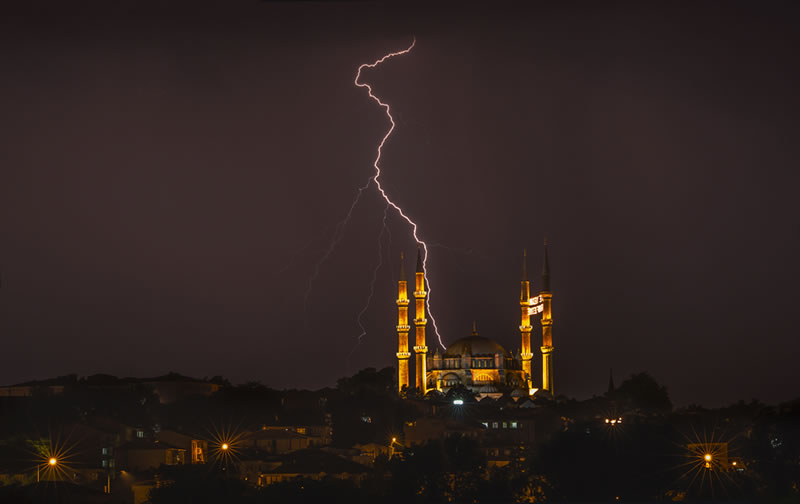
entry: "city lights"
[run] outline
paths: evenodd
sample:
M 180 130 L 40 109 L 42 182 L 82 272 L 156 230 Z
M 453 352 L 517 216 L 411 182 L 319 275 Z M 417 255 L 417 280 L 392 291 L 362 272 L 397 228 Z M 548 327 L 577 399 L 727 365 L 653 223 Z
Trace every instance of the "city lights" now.
M 76 445 L 76 443 L 69 443 L 65 440 L 57 436 L 56 438 L 43 439 L 35 442 L 36 477 L 36 481 L 55 481 L 71 479 L 74 469 L 70 466 Z
M 237 462 L 239 453 L 240 443 L 244 433 L 233 427 L 223 425 L 221 429 L 212 425 L 212 430 L 208 432 L 212 437 L 208 441 L 209 450 L 212 458 L 210 462 L 223 468 L 227 468 L 229 465 Z
M 699 433 L 693 430 L 691 436 L 685 436 L 688 442 L 685 446 L 686 452 L 686 459 L 682 466 L 685 471 L 681 477 L 685 479 L 690 489 L 694 492 L 707 492 L 713 494 L 719 491 L 728 491 L 736 484 L 732 477 L 733 471 L 739 471 L 739 467 L 729 458 L 729 442 L 736 438 L 723 435 L 715 429 L 709 432 L 705 430 Z

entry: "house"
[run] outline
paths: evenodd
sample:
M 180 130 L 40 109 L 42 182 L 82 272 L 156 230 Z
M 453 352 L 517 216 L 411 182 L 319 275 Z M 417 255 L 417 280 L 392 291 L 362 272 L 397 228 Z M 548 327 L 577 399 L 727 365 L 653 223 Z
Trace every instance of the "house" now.
M 366 466 L 321 450 L 300 450 L 285 456 L 283 462 L 277 467 L 260 475 L 257 482 L 259 486 L 263 486 L 296 478 L 305 478 L 319 480 L 328 477 L 353 481 L 358 484 L 365 477 L 369 470 Z
M 265 427 L 260 430 L 251 433 L 242 437 L 240 443 L 243 448 L 255 448 L 269 454 L 284 454 L 294 451 L 307 449 L 312 445 L 311 440 L 308 436 L 297 432 L 288 428 L 273 428 Z
M 168 465 L 174 465 L 185 464 L 187 459 L 187 450 L 162 442 L 151 440 L 141 439 L 127 442 L 116 449 L 115 454 L 117 468 L 126 471 L 135 472 L 158 468 L 163 464 Z

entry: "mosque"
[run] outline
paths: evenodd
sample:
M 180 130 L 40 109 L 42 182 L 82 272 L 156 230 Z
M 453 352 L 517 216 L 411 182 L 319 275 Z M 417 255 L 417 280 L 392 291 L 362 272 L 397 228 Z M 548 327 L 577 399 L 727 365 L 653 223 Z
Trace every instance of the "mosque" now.
M 417 254 L 414 293 L 415 309 L 414 326 L 415 330 L 414 363 L 415 378 L 413 386 L 423 395 L 433 390 L 445 393 L 453 387 L 463 385 L 481 397 L 500 397 L 504 390 L 512 389 L 512 395 L 522 396 L 538 394 L 553 397 L 553 357 L 550 279 L 547 246 L 545 242 L 541 292 L 536 296 L 530 296 L 530 283 L 527 276 L 527 259 L 525 251 L 523 257 L 521 287 L 519 303 L 521 320 L 520 325 L 521 349 L 514 355 L 492 339 L 479 336 L 474 324 L 472 335 L 452 342 L 442 354 L 438 348 L 431 354 L 426 344 L 426 326 L 425 309 L 426 305 L 425 274 L 420 249 Z M 410 328 L 408 314 L 409 301 L 403 257 L 401 253 L 401 272 L 398 284 L 398 326 L 398 394 L 411 387 L 409 372 L 409 336 Z M 534 384 L 531 342 L 531 316 L 541 314 L 542 338 L 542 378 L 538 388 Z

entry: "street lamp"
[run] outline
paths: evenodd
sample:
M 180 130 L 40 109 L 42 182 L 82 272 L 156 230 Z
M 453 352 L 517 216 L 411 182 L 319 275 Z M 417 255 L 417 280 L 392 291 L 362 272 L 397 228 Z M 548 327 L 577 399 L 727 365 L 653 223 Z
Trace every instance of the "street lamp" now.
M 52 469 L 53 468 L 58 464 L 58 460 L 54 457 L 50 457 L 45 465 L 49 465 Z M 40 470 L 43 464 L 37 464 L 37 482 L 40 482 Z
M 227 443 L 223 443 L 221 446 L 221 448 L 223 451 L 227 451 L 229 449 L 229 445 Z
M 704 456 L 705 464 L 705 468 L 709 468 L 710 470 L 711 464 L 712 456 L 710 453 L 706 453 Z
M 394 446 L 395 444 L 399 444 L 396 437 L 392 437 L 391 440 L 389 447 L 390 448 L 389 459 L 393 458 L 395 451 Z

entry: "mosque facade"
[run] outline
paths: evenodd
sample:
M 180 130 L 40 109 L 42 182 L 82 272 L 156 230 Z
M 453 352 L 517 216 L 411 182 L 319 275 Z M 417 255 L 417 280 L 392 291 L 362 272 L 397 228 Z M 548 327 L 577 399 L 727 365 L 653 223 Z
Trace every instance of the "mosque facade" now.
M 396 328 L 398 336 L 398 394 L 413 386 L 422 395 L 434 390 L 444 393 L 455 387 L 464 386 L 482 397 L 498 397 L 511 388 L 518 396 L 539 394 L 552 396 L 554 392 L 553 385 L 552 298 L 547 247 L 545 243 L 541 290 L 537 296 L 530 296 L 530 284 L 527 274 L 527 258 L 524 252 L 519 302 L 521 348 L 514 355 L 494 340 L 479 335 L 473 322 L 472 335 L 453 342 L 442 353 L 437 346 L 432 353 L 426 345 L 426 331 L 427 321 L 425 317 L 426 299 L 424 263 L 418 249 L 413 295 L 414 303 L 414 344 L 412 348 L 414 357 L 414 382 L 410 381 L 410 361 L 412 353 L 409 348 L 409 308 L 410 302 L 403 258 L 401 253 L 401 271 L 398 283 L 398 323 Z M 531 340 L 531 318 L 539 314 L 542 331 L 541 357 L 541 383 L 534 379 Z

